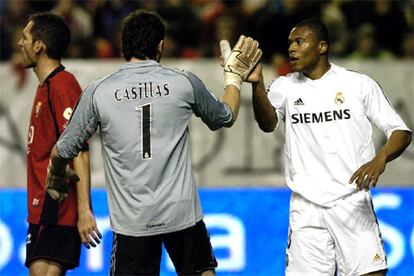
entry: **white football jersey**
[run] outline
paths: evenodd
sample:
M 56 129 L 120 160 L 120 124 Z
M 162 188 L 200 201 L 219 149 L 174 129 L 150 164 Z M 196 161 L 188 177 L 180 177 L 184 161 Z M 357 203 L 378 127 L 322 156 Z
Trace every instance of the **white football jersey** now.
M 268 96 L 271 103 L 276 111 L 278 118 L 285 122 L 285 175 L 287 183 L 291 190 L 300 194 L 309 200 L 319 205 L 329 207 L 334 205 L 337 200 L 355 191 L 357 185 L 348 183 L 351 176 L 360 166 L 373 159 L 375 155 L 375 150 L 372 138 L 372 123 L 378 127 L 389 137 L 394 130 L 409 130 L 400 117 L 396 112 L 378 84 L 368 76 L 331 64 L 331 68 L 320 79 L 314 80 L 307 78 L 304 74 L 296 72 L 284 77 L 279 77 L 271 84 Z

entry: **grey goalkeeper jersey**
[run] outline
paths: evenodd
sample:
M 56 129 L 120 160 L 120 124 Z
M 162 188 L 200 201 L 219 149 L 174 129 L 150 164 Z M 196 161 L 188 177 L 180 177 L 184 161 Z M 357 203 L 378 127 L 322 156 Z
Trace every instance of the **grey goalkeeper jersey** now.
M 200 79 L 190 72 L 162 67 L 159 63 L 152 60 L 125 64 L 116 72 L 91 84 L 83 93 L 72 116 L 69 124 L 57 143 L 57 148 L 60 156 L 70 159 L 76 156 L 84 144 L 99 127 L 100 131 L 111 225 L 114 232 L 131 236 L 144 236 L 172 232 L 191 227 L 203 217 L 191 164 L 189 142 L 188 124 L 192 114 L 198 116 L 213 130 L 230 124 L 232 119 L 231 109 L 209 92 Z

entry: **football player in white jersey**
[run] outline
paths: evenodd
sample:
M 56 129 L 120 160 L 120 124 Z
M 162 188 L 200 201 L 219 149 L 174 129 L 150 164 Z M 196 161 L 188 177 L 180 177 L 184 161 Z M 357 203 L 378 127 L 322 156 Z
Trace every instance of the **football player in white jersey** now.
M 286 255 L 286 275 L 385 275 L 387 270 L 386 258 L 378 225 L 372 205 L 370 189 L 376 186 L 379 177 L 385 169 L 386 163 L 396 158 L 404 151 L 411 141 L 411 132 L 395 111 L 378 84 L 368 76 L 345 69 L 329 62 L 329 36 L 325 25 L 317 20 L 307 20 L 295 25 L 288 38 L 288 53 L 294 73 L 280 77 L 273 81 L 267 94 L 264 84 L 261 67 L 257 66 L 248 79 L 253 85 L 253 106 L 256 120 L 263 131 L 272 133 L 281 119 L 285 124 L 285 171 L 286 181 L 292 192 L 290 204 L 289 233 Z M 376 154 L 373 143 L 371 122 L 380 128 L 389 139 L 386 143 Z

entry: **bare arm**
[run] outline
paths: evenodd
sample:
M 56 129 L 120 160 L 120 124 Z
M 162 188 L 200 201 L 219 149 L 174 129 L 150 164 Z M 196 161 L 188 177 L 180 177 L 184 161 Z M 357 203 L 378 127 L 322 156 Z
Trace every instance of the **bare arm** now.
M 234 85 L 227 85 L 225 88 L 225 92 L 222 101 L 228 105 L 232 111 L 232 120 L 231 125 L 228 125 L 228 128 L 232 126 L 236 120 L 238 116 L 240 104 L 240 90 Z
M 385 145 L 381 148 L 377 155 L 378 156 L 383 156 L 387 162 L 391 161 L 395 159 L 400 156 L 409 145 L 411 143 L 412 133 L 407 131 L 401 130 L 397 130 L 393 132 L 392 133 L 389 139 Z
M 261 64 L 258 64 L 252 73 L 248 77 L 247 81 L 252 83 L 252 89 L 253 91 L 252 96 L 253 108 L 256 120 L 261 130 L 265 132 L 272 132 L 276 128 L 278 120 L 276 113 L 267 96 L 262 73 L 262 68 Z
M 78 230 L 82 241 L 88 249 L 91 245 L 96 246 L 92 239 L 98 244 L 101 236 L 96 226 L 95 220 L 91 209 L 90 194 L 90 180 L 89 157 L 89 152 L 80 152 L 78 156 L 74 160 L 74 168 L 76 172 L 76 175 L 79 175 L 77 186 L 78 214 Z M 50 162 L 48 174 L 48 181 L 54 181 L 50 176 L 52 175 L 65 177 L 66 167 L 70 160 L 60 156 L 55 144 L 52 150 L 50 158 Z
M 375 157 L 369 162 L 363 165 L 354 173 L 350 179 L 349 183 L 351 184 L 355 181 L 359 190 L 363 189 L 368 190 L 370 186 L 375 187 L 380 176 L 385 169 L 386 163 L 393 160 L 402 154 L 405 149 L 407 148 L 411 141 L 411 132 L 401 130 L 397 130 L 392 133 L 390 137 L 386 143 L 379 151 Z
M 250 73 L 255 67 L 262 55 L 262 51 L 258 48 L 259 44 L 258 42 L 250 37 L 246 37 L 242 34 L 232 50 L 229 43 L 227 40 L 220 40 L 220 49 L 224 70 L 225 93 L 223 97 L 222 101 L 229 105 L 232 111 L 232 121 L 230 126 L 233 125 L 237 118 L 239 112 L 240 102 L 240 92 L 242 84 L 250 74 Z
M 101 235 L 97 227 L 95 219 L 92 210 L 90 196 L 91 185 L 90 184 L 90 168 L 89 151 L 81 151 L 77 157 L 73 160 L 75 173 L 79 176 L 80 180 L 77 184 L 77 192 L 78 214 L 78 229 L 82 242 L 89 250 L 90 246 L 94 247 L 101 242 L 100 241 Z

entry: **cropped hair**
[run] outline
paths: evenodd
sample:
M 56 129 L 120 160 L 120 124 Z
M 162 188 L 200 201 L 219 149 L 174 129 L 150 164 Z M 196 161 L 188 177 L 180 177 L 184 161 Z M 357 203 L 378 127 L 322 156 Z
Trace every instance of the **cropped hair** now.
M 130 14 L 124 19 L 122 29 L 122 40 L 121 47 L 124 58 L 129 61 L 134 57 L 140 59 L 156 59 L 159 42 L 164 39 L 165 31 L 165 25 L 160 16 L 155 13 L 144 10 L 136 10 Z
M 329 38 L 329 34 L 326 25 L 321 21 L 317 19 L 309 19 L 300 22 L 294 27 L 303 27 L 305 26 L 311 29 L 316 36 L 319 41 L 325 41 L 328 45 L 328 47 L 330 43 Z
M 39 13 L 31 15 L 29 20 L 33 22 L 31 30 L 32 37 L 33 42 L 40 40 L 46 45 L 46 52 L 48 57 L 52 59 L 60 60 L 64 54 L 66 50 L 69 45 L 71 38 L 71 32 L 63 17 L 55 14 L 45 12 L 47 13 Z

